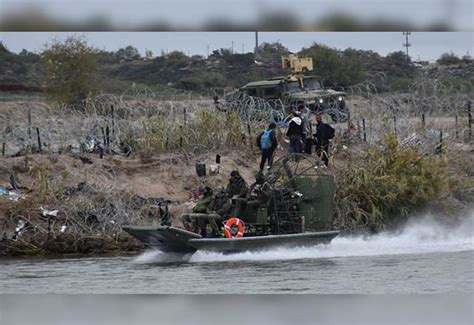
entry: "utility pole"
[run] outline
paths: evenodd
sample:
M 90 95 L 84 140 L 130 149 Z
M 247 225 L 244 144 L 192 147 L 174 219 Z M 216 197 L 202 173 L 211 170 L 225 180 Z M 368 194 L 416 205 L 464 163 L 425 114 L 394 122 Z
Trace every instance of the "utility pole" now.
M 207 58 L 209 58 L 209 43 L 207 46 Z
M 256 31 L 255 34 L 255 59 L 257 58 L 258 54 L 258 31 Z
M 234 52 L 234 41 L 232 41 L 231 44 L 231 54 L 235 53 Z
M 242 44 L 242 54 L 244 54 L 244 44 Z
M 410 34 L 412 33 L 407 31 L 405 32 L 403 32 L 403 36 L 404 34 L 406 39 L 404 44 L 403 42 L 402 45 L 403 46 L 406 48 L 406 53 L 407 61 L 409 61 L 409 55 L 408 48 L 412 45 L 410 44 L 408 39 Z

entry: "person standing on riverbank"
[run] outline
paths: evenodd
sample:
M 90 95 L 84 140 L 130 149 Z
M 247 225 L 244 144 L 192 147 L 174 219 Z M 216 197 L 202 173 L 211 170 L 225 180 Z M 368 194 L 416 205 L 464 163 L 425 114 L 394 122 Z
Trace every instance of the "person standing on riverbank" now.
M 305 105 L 304 101 L 300 100 L 297 102 L 297 106 L 296 110 L 301 113 L 299 115 L 302 121 L 302 129 L 303 127 L 302 136 L 302 141 L 304 145 L 302 151 L 305 153 L 310 155 L 313 142 L 311 137 L 310 128 L 310 120 L 309 111 L 308 109 Z
M 286 134 L 290 140 L 290 153 L 300 153 L 302 148 L 303 125 L 303 121 L 300 116 L 300 112 L 296 110 L 289 116 L 290 120 L 288 130 Z
M 335 130 L 330 125 L 322 121 L 322 112 L 318 112 L 316 115 L 316 120 L 317 124 L 316 128 L 316 132 L 314 136 L 316 140 L 316 144 L 315 151 L 317 156 L 321 158 L 326 166 L 328 166 L 329 158 L 330 139 L 334 138 Z
M 266 162 L 268 161 L 268 168 L 271 168 L 273 160 L 273 156 L 274 152 L 278 145 L 275 133 L 275 129 L 276 125 L 275 123 L 270 123 L 267 129 L 262 132 L 257 138 L 257 145 L 261 151 L 260 171 L 263 171 Z

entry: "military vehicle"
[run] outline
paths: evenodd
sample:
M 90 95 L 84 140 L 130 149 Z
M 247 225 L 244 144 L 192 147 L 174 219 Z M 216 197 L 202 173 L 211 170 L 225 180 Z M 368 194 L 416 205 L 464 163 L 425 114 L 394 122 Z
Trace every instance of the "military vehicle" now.
M 294 55 L 290 55 L 282 58 L 282 64 L 283 68 L 291 68 L 291 73 L 289 76 L 273 78 L 266 80 L 250 82 L 240 88 L 237 95 L 242 93 L 247 95 L 264 99 L 274 104 L 280 100 L 286 114 L 295 109 L 298 102 L 302 101 L 310 111 L 314 112 L 318 111 L 322 111 L 328 114 L 334 122 L 345 122 L 347 119 L 347 109 L 345 101 L 345 92 L 326 88 L 323 87 L 321 79 L 316 76 L 304 76 L 304 72 L 313 70 L 312 58 L 298 58 Z M 228 98 L 232 101 L 232 96 Z
M 335 189 L 333 176 L 328 174 L 326 167 L 317 160 L 308 155 L 300 154 L 290 154 L 279 159 L 267 173 L 261 188 L 267 187 L 270 195 L 258 197 L 254 199 L 233 199 L 233 205 L 227 214 L 220 216 L 215 213 L 203 214 L 188 214 L 207 223 L 212 219 L 217 220 L 224 231 L 225 237 L 207 236 L 197 229 L 193 231 L 170 226 L 125 226 L 123 229 L 147 245 L 165 252 L 180 253 L 192 253 L 198 250 L 214 251 L 226 253 L 265 250 L 277 247 L 311 246 L 323 243 L 329 243 L 340 231 L 333 230 L 334 196 Z

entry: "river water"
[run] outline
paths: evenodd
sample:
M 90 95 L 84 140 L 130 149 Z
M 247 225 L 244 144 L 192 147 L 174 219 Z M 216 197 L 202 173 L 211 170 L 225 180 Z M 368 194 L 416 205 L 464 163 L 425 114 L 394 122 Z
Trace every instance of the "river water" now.
M 452 229 L 427 218 L 409 225 L 402 231 L 395 233 L 384 233 L 371 237 L 337 237 L 329 244 L 309 248 L 279 249 L 265 252 L 224 255 L 216 253 L 200 252 L 186 256 L 172 255 L 150 250 L 136 256 L 45 259 L 0 259 L 0 293 L 55 293 L 59 294 L 78 293 L 299 293 L 335 294 L 340 293 L 474 293 L 474 274 L 473 215 L 462 224 Z

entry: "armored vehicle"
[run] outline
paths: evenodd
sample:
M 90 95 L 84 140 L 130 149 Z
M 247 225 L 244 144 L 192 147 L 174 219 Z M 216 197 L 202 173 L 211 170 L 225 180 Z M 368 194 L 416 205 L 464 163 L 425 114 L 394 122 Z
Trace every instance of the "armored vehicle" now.
M 216 220 L 225 236 L 207 235 L 198 229 L 182 229 L 170 226 L 127 226 L 123 229 L 147 245 L 166 252 L 181 253 L 192 253 L 198 250 L 216 251 L 226 253 L 263 250 L 278 247 L 312 246 L 317 244 L 330 242 L 340 231 L 333 230 L 334 196 L 335 190 L 333 176 L 328 174 L 326 167 L 310 156 L 302 154 L 294 154 L 285 156 L 277 161 L 266 175 L 260 189 L 267 188 L 266 195 L 243 198 L 234 198 L 232 206 L 225 215 L 218 215 L 214 213 L 205 214 L 199 213 L 188 215 L 200 220 L 201 226 Z
M 291 76 L 272 78 L 267 80 L 250 82 L 240 88 L 239 92 L 249 96 L 261 98 L 272 103 L 281 102 L 286 113 L 288 113 L 296 108 L 297 103 L 301 101 L 313 112 L 322 111 L 328 114 L 334 122 L 345 122 L 347 119 L 347 110 L 345 100 L 345 92 L 332 89 L 324 88 L 322 84 L 322 80 L 316 76 L 304 76 L 303 72 L 313 70 L 311 58 L 298 58 L 293 55 L 282 58 L 282 64 L 283 68 L 291 68 Z

